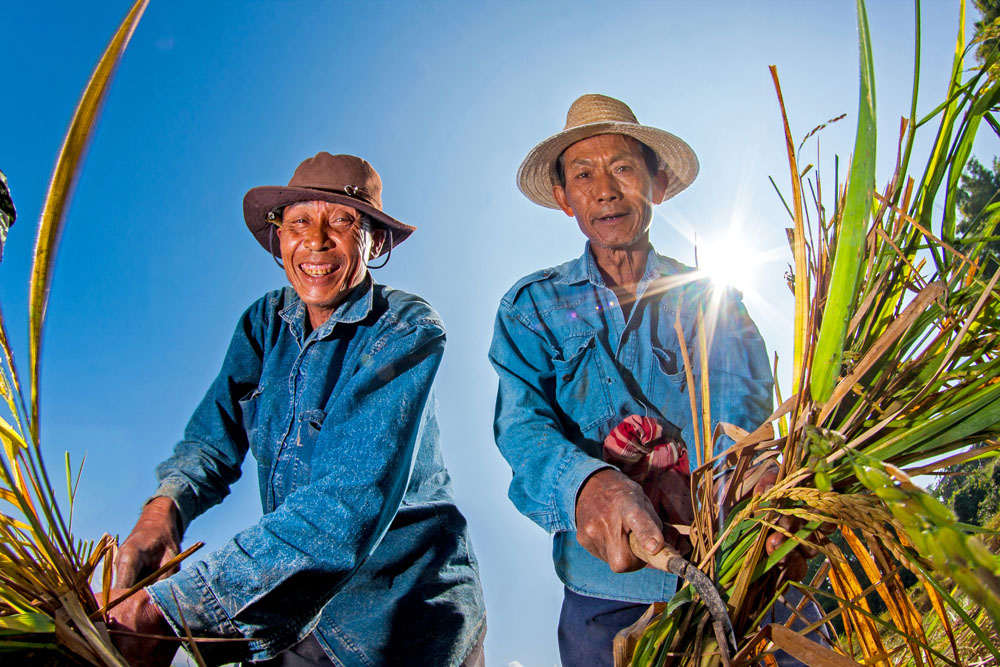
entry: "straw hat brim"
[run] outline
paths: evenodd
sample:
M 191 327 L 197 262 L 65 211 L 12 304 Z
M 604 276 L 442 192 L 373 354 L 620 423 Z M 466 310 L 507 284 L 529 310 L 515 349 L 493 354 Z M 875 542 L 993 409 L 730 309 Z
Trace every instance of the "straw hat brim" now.
M 658 128 L 620 121 L 603 121 L 576 126 L 558 133 L 541 142 L 530 151 L 518 169 L 517 179 L 519 188 L 523 194 L 535 203 L 548 208 L 560 209 L 552 193 L 553 186 L 558 184 L 555 165 L 560 154 L 573 143 L 602 134 L 620 134 L 633 137 L 653 149 L 670 177 L 663 201 L 678 194 L 690 185 L 698 174 L 699 164 L 696 155 L 689 145 L 677 136 Z
M 303 201 L 324 201 L 349 206 L 370 217 L 391 230 L 392 247 L 397 246 L 408 238 L 417 228 L 399 221 L 380 210 L 360 200 L 344 194 L 309 188 L 282 186 L 259 186 L 248 191 L 244 198 L 243 205 L 245 222 L 253 235 L 264 249 L 280 258 L 280 249 L 276 234 L 271 240 L 270 228 L 275 227 L 274 223 L 267 220 L 268 213 L 284 206 Z M 379 256 L 391 249 L 389 243 L 384 243 Z

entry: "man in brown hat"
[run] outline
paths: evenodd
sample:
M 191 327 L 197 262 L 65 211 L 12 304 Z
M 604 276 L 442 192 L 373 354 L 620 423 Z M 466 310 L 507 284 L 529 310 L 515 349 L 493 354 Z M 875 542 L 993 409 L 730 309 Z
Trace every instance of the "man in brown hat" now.
M 244 219 L 258 242 L 281 262 L 291 286 L 270 292 L 253 304 L 240 319 L 221 370 L 170 457 L 156 468 L 159 485 L 119 552 L 116 569 L 118 589 L 130 587 L 179 553 L 181 536 L 192 520 L 226 496 L 249 449 L 256 458 L 264 516 L 204 559 L 148 586 L 111 612 L 118 629 L 148 634 L 204 637 L 233 640 L 198 644 L 201 655 L 212 664 L 246 660 L 272 665 L 481 665 L 485 617 L 477 564 L 470 549 L 465 519 L 454 504 L 450 480 L 441 456 L 432 385 L 443 351 L 446 334 L 437 312 L 421 298 L 374 282 L 366 262 L 386 254 L 415 230 L 382 211 L 381 180 L 367 160 L 322 152 L 300 164 L 288 185 L 251 188 L 244 200 Z M 177 643 L 118 635 L 115 641 L 132 664 L 166 664 Z
M 700 363 L 696 324 L 698 308 L 715 302 L 716 324 L 708 361 L 712 418 L 753 431 L 771 412 L 772 378 L 764 343 L 734 290 L 713 293 L 709 282 L 678 262 L 655 252 L 648 239 L 654 206 L 686 189 L 698 174 L 698 160 L 689 146 L 673 134 L 640 124 L 627 104 L 604 95 L 583 95 L 569 109 L 565 129 L 532 148 L 518 171 L 519 188 L 531 201 L 574 217 L 587 242 L 581 258 L 522 277 L 501 300 L 489 357 L 499 377 L 495 424 L 496 443 L 514 471 L 509 495 L 520 511 L 554 535 L 553 564 L 566 589 L 558 629 L 563 667 L 611 664 L 613 636 L 639 618 L 650 602 L 668 600 L 678 586 L 674 575 L 648 568 L 629 549 L 630 533 L 653 554 L 679 536 L 669 525 L 691 523 L 688 459 L 695 460 L 693 428 L 686 370 L 700 385 Z M 693 367 L 686 369 L 676 325 L 678 321 Z

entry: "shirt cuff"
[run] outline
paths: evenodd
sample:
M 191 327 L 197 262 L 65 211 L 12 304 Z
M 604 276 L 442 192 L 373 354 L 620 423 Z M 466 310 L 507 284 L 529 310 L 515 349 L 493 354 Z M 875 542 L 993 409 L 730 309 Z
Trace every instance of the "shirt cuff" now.
M 168 622 L 178 636 L 183 637 L 187 635 L 184 629 L 185 623 L 194 637 L 220 637 L 237 638 L 242 637 L 198 570 L 202 563 L 197 563 L 192 567 L 181 571 L 168 578 L 152 584 L 145 589 L 154 604 Z
M 145 501 L 144 505 L 158 497 L 165 497 L 171 499 L 177 508 L 181 523 L 179 530 L 181 537 L 183 537 L 187 527 L 197 514 L 195 508 L 195 501 L 188 484 L 183 481 L 171 478 L 162 480 L 153 495 Z
M 615 467 L 603 461 L 584 454 L 570 459 L 563 470 L 558 476 L 556 488 L 562 490 L 555 500 L 559 504 L 558 513 L 560 519 L 553 528 L 552 532 L 576 531 L 575 510 L 577 498 L 582 486 L 591 475 L 600 470 Z

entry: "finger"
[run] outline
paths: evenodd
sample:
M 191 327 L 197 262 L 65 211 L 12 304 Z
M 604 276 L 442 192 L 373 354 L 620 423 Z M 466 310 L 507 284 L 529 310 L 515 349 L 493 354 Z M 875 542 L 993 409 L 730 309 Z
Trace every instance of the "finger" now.
M 765 543 L 766 552 L 770 557 L 786 540 L 785 536 L 777 532 L 775 532 L 769 535 Z
M 613 572 L 620 573 L 634 571 L 640 569 L 645 565 L 644 561 L 633 553 L 629 544 L 627 536 L 621 536 L 620 538 L 612 540 L 606 545 L 607 553 L 607 561 L 610 568 Z
M 139 558 L 139 552 L 126 543 L 118 552 L 118 557 L 115 569 L 115 586 L 118 588 L 130 588 L 138 579 L 138 575 L 141 565 Z
M 626 531 L 626 539 L 628 533 L 634 533 L 640 544 L 651 554 L 657 553 L 663 548 L 665 541 L 661 529 L 662 524 L 658 517 L 637 506 L 626 515 L 625 527 Z

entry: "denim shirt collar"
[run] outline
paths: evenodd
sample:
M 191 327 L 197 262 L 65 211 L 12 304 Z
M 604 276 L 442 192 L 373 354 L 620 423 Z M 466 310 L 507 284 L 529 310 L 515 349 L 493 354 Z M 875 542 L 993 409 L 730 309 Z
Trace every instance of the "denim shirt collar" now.
M 330 334 L 337 323 L 355 323 L 364 319 L 371 312 L 373 296 L 373 281 L 369 273 L 360 284 L 351 290 L 343 302 L 339 304 L 329 318 L 317 329 L 311 333 L 318 339 L 324 338 Z M 286 321 L 296 340 L 302 343 L 306 337 L 305 319 L 308 315 L 307 307 L 296 294 L 295 299 L 278 313 L 281 318 Z M 285 290 L 292 290 L 290 286 Z
M 591 250 L 591 244 L 589 239 L 586 243 L 583 255 L 571 264 L 565 274 L 556 281 L 568 284 L 576 284 L 588 281 L 597 286 L 606 286 L 602 275 Z M 678 267 L 667 258 L 658 254 L 650 243 L 645 272 L 640 282 L 643 287 L 653 280 L 672 275 L 678 272 Z

